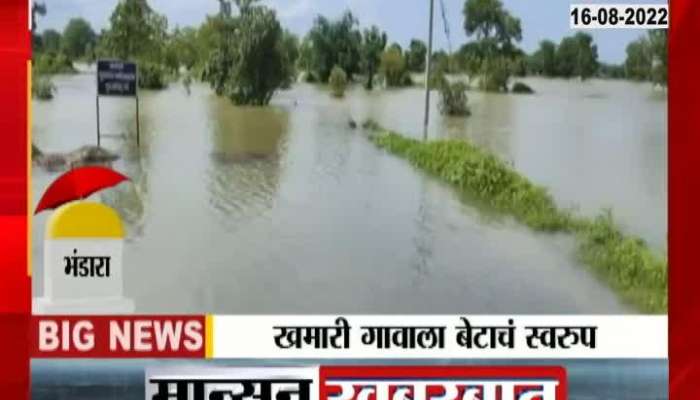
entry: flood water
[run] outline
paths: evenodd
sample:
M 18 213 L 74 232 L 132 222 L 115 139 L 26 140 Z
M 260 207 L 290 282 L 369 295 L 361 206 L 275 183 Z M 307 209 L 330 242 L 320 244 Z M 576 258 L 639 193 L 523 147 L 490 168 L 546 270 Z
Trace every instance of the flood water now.
M 118 209 L 128 227 L 125 255 L 125 294 L 135 300 L 138 313 L 509 313 L 618 313 L 633 312 L 584 266 L 575 261 L 571 237 L 535 233 L 506 218 L 498 217 L 398 158 L 377 149 L 358 131 L 348 128 L 349 117 L 361 121 L 368 117 L 408 135 L 421 136 L 423 92 L 418 88 L 368 92 L 352 88 L 344 100 L 332 99 L 323 88 L 302 84 L 277 94 L 269 108 L 235 107 L 203 85 L 193 85 L 189 94 L 178 82 L 161 92 L 140 92 L 141 147 L 136 147 L 133 99 L 100 99 L 103 146 L 123 156 L 113 167 L 133 180 L 94 197 Z M 643 237 L 661 252 L 666 248 L 666 98 L 648 85 L 613 81 L 587 82 L 527 79 L 538 93 L 532 97 L 469 92 L 473 115 L 467 119 L 442 118 L 434 106 L 430 137 L 468 138 L 498 154 L 537 183 L 547 186 L 562 206 L 577 206 L 582 213 L 594 215 L 603 207 L 611 207 L 625 229 Z M 95 77 L 90 73 L 54 78 L 58 93 L 52 102 L 33 102 L 33 140 L 44 151 L 67 151 L 95 142 Z M 33 240 L 35 295 L 42 294 L 42 240 L 47 212 L 34 219 Z M 34 204 L 57 174 L 33 168 Z

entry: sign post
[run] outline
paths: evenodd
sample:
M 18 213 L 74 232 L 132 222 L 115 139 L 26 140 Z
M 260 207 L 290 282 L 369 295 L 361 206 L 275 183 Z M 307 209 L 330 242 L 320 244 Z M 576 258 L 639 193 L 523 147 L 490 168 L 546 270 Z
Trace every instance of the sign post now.
M 137 84 L 138 80 L 138 74 L 137 65 L 132 62 L 126 62 L 115 60 L 98 60 L 97 65 L 97 88 L 96 105 L 97 119 L 97 145 L 100 146 L 100 140 L 101 136 L 100 129 L 100 104 L 99 100 L 100 96 L 131 97 L 135 97 L 136 112 L 137 145 L 140 145 L 139 101 Z

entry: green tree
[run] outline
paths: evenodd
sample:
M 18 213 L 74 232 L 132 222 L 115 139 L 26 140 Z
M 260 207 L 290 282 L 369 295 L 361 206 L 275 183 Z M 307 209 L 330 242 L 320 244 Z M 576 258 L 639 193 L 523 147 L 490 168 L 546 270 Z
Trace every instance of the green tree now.
M 505 50 L 510 46 L 513 41 L 519 42 L 522 37 L 521 24 L 519 19 L 512 16 L 503 6 L 501 0 L 466 0 L 463 8 L 464 22 L 464 28 L 467 36 L 475 35 L 477 40 L 480 41 L 489 48 L 489 53 Z
M 484 59 L 481 66 L 481 74 L 479 84 L 482 90 L 488 91 L 505 92 L 508 90 L 508 81 L 509 81 L 512 69 L 512 59 L 503 56 L 499 57 L 492 57 Z
M 406 62 L 400 50 L 400 47 L 391 46 L 381 55 L 380 71 L 384 78 L 386 86 L 393 87 L 405 86 L 410 83 L 410 77 L 406 68 Z
M 479 55 L 478 63 L 479 67 L 480 86 L 487 90 L 507 90 L 509 78 L 516 60 L 521 53 L 513 43 L 522 40 L 522 30 L 520 20 L 509 13 L 504 7 L 500 0 L 466 0 L 463 8 L 464 22 L 464 28 L 467 36 L 474 36 L 477 44 L 470 50 Z M 476 61 L 471 61 L 467 65 L 477 65 Z
M 158 14 L 149 6 L 146 0 L 123 0 L 118 3 L 110 17 L 110 27 L 103 35 L 104 48 L 107 53 L 114 57 L 125 60 L 130 59 L 143 60 L 156 62 L 161 59 L 166 41 L 167 21 L 165 17 Z
M 434 71 L 438 71 L 444 74 L 451 73 L 450 62 L 450 58 L 448 54 L 443 50 L 439 50 L 432 53 L 432 68 Z
M 534 68 L 536 69 L 535 73 L 541 74 L 545 76 L 552 77 L 557 74 L 557 68 L 556 59 L 557 47 L 555 43 L 549 40 L 544 40 L 540 42 L 538 50 L 534 53 Z
M 582 32 L 578 32 L 575 37 L 579 45 L 579 51 L 577 59 L 577 66 L 576 73 L 581 79 L 586 79 L 595 75 L 598 69 L 598 56 L 597 47 L 593 42 L 592 36 L 587 33 Z
M 381 56 L 387 44 L 387 37 L 386 33 L 381 31 L 377 26 L 370 27 L 372 28 L 364 30 L 362 46 L 362 64 L 364 67 L 364 71 L 367 76 L 366 89 L 371 90 L 373 89 L 373 82 L 374 76 L 378 69 L 381 61 Z
M 198 44 L 198 33 L 197 29 L 190 27 L 186 27 L 182 29 L 176 28 L 168 40 L 168 52 L 175 53 L 169 57 L 171 57 L 177 60 L 177 66 L 184 66 L 188 71 L 194 68 L 200 60 L 200 57 Z
M 253 7 L 259 0 L 234 0 L 235 4 L 239 9 L 240 14 L 244 14 L 250 11 Z
M 290 67 L 285 64 L 288 60 L 284 50 L 282 29 L 276 17 L 275 12 L 264 6 L 252 6 L 250 2 L 241 2 L 239 17 L 221 19 L 219 26 L 219 46 L 213 53 L 205 69 L 204 77 L 219 95 L 226 95 L 234 104 L 262 106 L 268 104 L 276 90 L 283 86 L 289 78 Z
M 306 81 L 312 81 L 316 80 L 313 70 L 313 44 L 307 36 L 301 42 L 299 46 L 299 54 L 297 60 L 297 65 L 300 70 L 306 72 Z
M 646 37 L 642 37 L 629 43 L 626 48 L 625 72 L 627 77 L 634 80 L 648 80 L 651 78 L 652 56 L 650 43 Z
M 479 42 L 470 42 L 461 46 L 457 53 L 464 72 L 466 72 L 470 81 L 481 73 L 481 69 L 482 61 L 485 57 Z
M 420 72 L 424 71 L 425 67 L 426 58 L 427 52 L 427 48 L 424 42 L 420 40 L 416 39 L 412 39 L 409 45 L 409 47 L 406 53 L 407 63 L 407 67 L 410 71 L 415 72 Z
M 299 40 L 297 36 L 288 30 L 284 30 L 282 36 L 280 44 L 284 59 L 282 64 L 286 70 L 283 75 L 287 77 L 283 84 L 283 88 L 289 88 L 296 79 L 297 75 L 296 64 L 299 57 Z
M 597 47 L 593 42 L 592 38 L 588 33 L 579 32 L 573 36 L 563 38 L 557 50 L 556 55 L 557 72 L 559 76 L 562 76 L 567 78 L 575 76 L 585 79 L 594 75 L 598 69 L 598 59 Z
M 42 51 L 48 53 L 57 53 L 60 51 L 61 47 L 62 38 L 60 33 L 53 29 L 47 29 L 41 34 Z
M 312 27 L 307 36 L 311 43 L 312 55 L 311 60 L 312 68 L 316 77 L 326 83 L 334 66 L 340 66 L 346 72 L 348 79 L 352 80 L 353 75 L 359 72 L 360 67 L 362 35 L 358 27 L 358 22 L 351 12 L 347 11 L 337 21 L 331 21 L 322 15 L 317 16 Z
M 62 48 L 66 55 L 73 59 L 83 58 L 88 55 L 88 50 L 94 46 L 96 38 L 95 32 L 87 21 L 81 18 L 73 18 L 68 23 L 63 32 Z
M 648 33 L 649 42 L 652 58 L 651 78 L 654 83 L 666 86 L 668 78 L 668 30 L 665 29 L 661 30 L 650 30 Z

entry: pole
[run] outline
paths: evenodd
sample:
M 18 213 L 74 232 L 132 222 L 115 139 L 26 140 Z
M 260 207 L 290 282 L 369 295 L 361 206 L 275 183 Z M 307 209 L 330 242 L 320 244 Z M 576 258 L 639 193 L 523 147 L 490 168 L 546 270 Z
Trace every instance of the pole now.
M 423 134 L 423 139 L 427 141 L 428 133 L 429 116 L 430 102 L 430 78 L 432 66 L 432 55 L 433 33 L 434 0 L 430 0 L 428 46 L 426 58 L 425 88 L 425 102 Z
M 99 95 L 97 95 L 96 98 L 96 114 L 97 134 L 97 146 L 100 147 L 100 120 L 99 101 Z
M 140 147 L 140 124 L 139 119 L 140 121 L 139 114 L 139 98 L 137 93 L 136 98 L 136 120 L 137 136 L 136 141 L 137 139 L 137 147 Z

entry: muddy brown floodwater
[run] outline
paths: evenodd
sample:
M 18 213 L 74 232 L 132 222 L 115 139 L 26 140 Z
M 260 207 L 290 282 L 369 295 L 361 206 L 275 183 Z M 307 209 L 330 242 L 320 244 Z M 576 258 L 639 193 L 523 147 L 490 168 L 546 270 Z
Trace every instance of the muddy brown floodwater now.
M 490 212 L 404 162 L 375 148 L 359 131 L 348 129 L 348 120 L 372 118 L 407 135 L 421 135 L 422 95 L 420 88 L 366 92 L 362 88 L 351 89 L 344 100 L 332 99 L 324 89 L 303 84 L 277 94 L 269 108 L 235 107 L 200 84 L 193 85 L 190 95 L 176 82 L 165 91 L 141 93 L 142 148 L 135 147 L 133 100 L 101 99 L 103 146 L 123 156 L 113 167 L 131 176 L 132 182 L 94 196 L 119 210 L 129 230 L 125 251 L 125 292 L 135 300 L 138 313 L 617 313 L 635 312 L 575 259 L 571 237 L 537 233 Z M 430 137 L 467 138 L 503 157 L 535 182 L 547 186 L 562 207 L 576 206 L 582 214 L 594 215 L 603 207 L 611 207 L 625 229 L 646 239 L 657 251 L 665 251 L 666 223 L 666 96 L 647 85 L 620 81 L 575 81 L 526 79 L 538 94 L 531 96 L 468 93 L 473 114 L 469 119 L 442 118 L 434 107 Z M 95 142 L 95 76 L 89 73 L 54 78 L 58 91 L 54 101 L 33 103 L 33 136 L 36 144 L 48 151 L 66 151 Z M 35 294 L 42 294 L 42 242 L 46 213 L 34 220 L 33 243 Z M 57 174 L 33 169 L 34 203 Z

